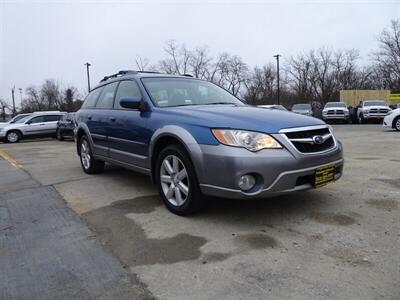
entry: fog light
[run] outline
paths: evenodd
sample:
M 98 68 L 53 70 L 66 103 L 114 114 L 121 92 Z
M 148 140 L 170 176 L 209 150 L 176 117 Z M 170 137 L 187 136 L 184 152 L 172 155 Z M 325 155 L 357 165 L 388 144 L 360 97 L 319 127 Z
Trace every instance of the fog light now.
M 256 182 L 256 180 L 254 176 L 247 174 L 248 175 L 244 175 L 239 178 L 238 185 L 241 190 L 247 191 L 251 189 L 255 186 Z

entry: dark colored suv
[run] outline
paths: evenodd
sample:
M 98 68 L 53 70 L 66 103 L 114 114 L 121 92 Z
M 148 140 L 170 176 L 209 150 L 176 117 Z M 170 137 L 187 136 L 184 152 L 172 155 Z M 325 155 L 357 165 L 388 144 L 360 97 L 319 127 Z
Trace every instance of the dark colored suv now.
M 248 106 L 227 91 L 210 82 L 189 77 L 132 71 L 122 71 L 116 74 L 105 77 L 98 86 L 89 93 L 82 107 L 76 114 L 77 126 L 76 132 L 77 150 L 83 170 L 91 175 L 103 171 L 105 161 L 149 175 L 157 185 L 161 198 L 169 210 L 180 215 L 192 213 L 204 205 L 208 195 L 232 198 L 246 198 L 265 197 L 300 191 L 322 186 L 341 178 L 343 166 L 342 146 L 333 134 L 331 127 L 315 118 L 284 111 L 270 110 Z
M 64 115 L 63 115 L 59 121 L 58 120 L 57 127 L 56 136 L 58 140 L 62 141 L 63 140 L 67 137 L 73 138 L 74 136 L 74 130 L 76 126 L 75 117 L 75 113 L 68 113 Z

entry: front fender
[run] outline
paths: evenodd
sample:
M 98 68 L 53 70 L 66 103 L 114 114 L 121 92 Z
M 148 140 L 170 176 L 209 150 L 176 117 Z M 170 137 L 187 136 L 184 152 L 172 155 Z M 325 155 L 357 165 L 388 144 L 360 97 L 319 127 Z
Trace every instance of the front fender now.
M 194 166 L 196 174 L 199 179 L 203 177 L 203 173 L 202 169 L 203 163 L 203 158 L 201 149 L 199 145 L 195 139 L 190 132 L 183 128 L 175 125 L 168 125 L 156 130 L 153 135 L 150 141 L 149 148 L 149 155 L 150 169 L 153 170 L 153 158 L 154 148 L 158 140 L 163 137 L 167 136 L 172 137 L 180 141 L 187 151 Z

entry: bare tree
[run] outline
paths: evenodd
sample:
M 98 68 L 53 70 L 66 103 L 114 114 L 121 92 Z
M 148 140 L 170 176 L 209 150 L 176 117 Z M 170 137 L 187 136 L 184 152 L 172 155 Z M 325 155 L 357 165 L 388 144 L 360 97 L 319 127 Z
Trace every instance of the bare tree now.
M 372 54 L 375 64 L 376 72 L 378 73 L 382 80 L 381 79 L 382 88 L 387 88 L 393 91 L 400 91 L 400 19 L 392 20 L 389 29 L 384 29 L 378 38 L 379 50 Z
M 275 96 L 274 87 L 276 84 L 276 72 L 274 67 L 271 63 L 262 67 L 254 67 L 254 68 L 248 77 L 245 82 L 246 87 L 246 91 L 245 98 L 249 103 L 254 104 L 275 104 Z
M 6 120 L 7 112 L 6 114 L 6 109 L 9 109 L 10 107 L 8 103 L 8 102 L 3 99 L 0 98 L 0 112 L 2 120 L 4 121 Z
M 135 61 L 137 67 L 139 71 L 147 71 L 149 67 L 149 59 L 145 58 L 140 57 L 142 56 L 137 56 L 137 57 Z

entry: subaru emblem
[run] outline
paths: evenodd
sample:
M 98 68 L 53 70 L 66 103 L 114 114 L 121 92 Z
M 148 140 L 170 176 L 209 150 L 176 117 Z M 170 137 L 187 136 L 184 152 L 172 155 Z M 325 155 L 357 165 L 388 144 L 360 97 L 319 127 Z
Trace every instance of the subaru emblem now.
M 319 135 L 317 135 L 312 138 L 312 139 L 315 145 L 316 144 L 320 144 L 324 143 L 325 140 L 324 140 L 323 136 Z

